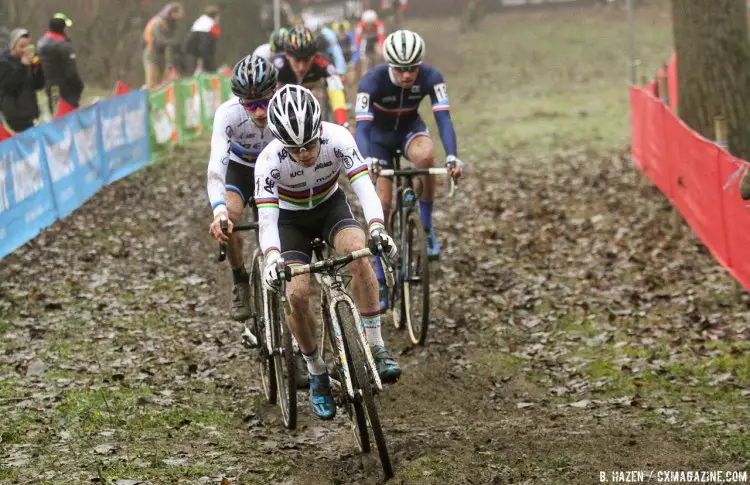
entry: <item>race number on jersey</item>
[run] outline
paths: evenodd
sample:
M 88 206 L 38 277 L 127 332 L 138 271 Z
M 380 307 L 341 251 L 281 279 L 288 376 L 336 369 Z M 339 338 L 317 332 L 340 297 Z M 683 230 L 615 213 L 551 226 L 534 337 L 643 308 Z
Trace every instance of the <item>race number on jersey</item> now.
M 370 95 L 366 93 L 358 93 L 356 100 L 356 111 L 364 113 L 369 111 L 370 99 Z
M 447 88 L 445 83 L 435 84 L 434 89 L 435 93 L 437 102 L 447 101 L 448 97 L 447 92 Z

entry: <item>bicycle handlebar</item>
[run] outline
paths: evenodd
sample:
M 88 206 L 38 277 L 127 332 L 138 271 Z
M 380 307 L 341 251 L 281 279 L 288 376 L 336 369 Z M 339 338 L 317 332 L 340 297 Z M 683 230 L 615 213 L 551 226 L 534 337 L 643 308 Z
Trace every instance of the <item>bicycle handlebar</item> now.
M 305 265 L 292 267 L 286 265 L 279 269 L 279 277 L 287 281 L 291 281 L 292 277 L 304 274 L 309 274 L 320 273 L 337 266 L 345 265 L 357 259 L 365 257 L 371 256 L 373 252 L 368 248 L 364 248 L 345 255 L 337 257 L 333 257 L 318 261 Z
M 401 169 L 397 170 L 391 169 L 380 169 L 375 172 L 375 175 L 391 178 L 397 176 L 412 177 L 426 175 L 451 175 L 447 168 L 428 168 L 426 169 Z M 451 199 L 454 195 L 457 182 L 456 177 L 450 176 L 450 189 L 449 196 Z

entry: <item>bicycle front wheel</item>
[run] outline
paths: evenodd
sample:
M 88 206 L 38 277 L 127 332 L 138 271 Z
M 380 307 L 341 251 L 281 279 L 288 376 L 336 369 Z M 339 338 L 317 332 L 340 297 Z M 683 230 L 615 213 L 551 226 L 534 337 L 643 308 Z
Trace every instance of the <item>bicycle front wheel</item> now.
M 406 233 L 402 270 L 404 274 L 401 288 L 402 302 L 402 315 L 406 322 L 412 344 L 425 345 L 429 323 L 429 285 L 430 281 L 429 274 L 429 262 L 427 254 L 427 245 L 426 234 L 417 212 L 412 210 L 408 215 L 404 229 Z
M 323 290 L 321 301 L 321 311 L 323 323 L 323 330 L 325 341 L 321 343 L 326 354 L 330 355 L 330 362 L 325 363 L 330 366 L 332 377 L 340 383 L 338 390 L 341 404 L 350 421 L 351 428 L 361 453 L 370 453 L 370 445 L 365 412 L 361 400 L 351 400 L 348 395 L 346 387 L 344 374 L 330 313 L 328 299 Z M 350 358 L 346 355 L 348 368 L 352 370 L 353 366 Z
M 359 332 L 359 327 L 348 305 L 343 302 L 336 304 L 336 313 L 343 331 L 344 346 L 351 363 L 350 369 L 356 390 L 358 389 L 366 410 L 367 416 L 378 451 L 381 463 L 386 479 L 392 478 L 394 476 L 386 441 L 381 425 L 372 390 L 372 385 L 368 372 L 368 367 L 365 355 L 368 350 L 363 348 Z
M 258 343 L 257 344 L 259 367 L 264 395 L 267 401 L 271 404 L 276 404 L 277 394 L 274 365 L 274 361 L 268 350 L 268 345 L 266 334 L 263 299 L 262 273 L 261 269 L 262 261 L 262 257 L 259 251 L 256 251 L 252 263 L 250 275 L 251 295 L 251 303 L 254 317 L 253 330 Z
M 272 325 L 273 353 L 279 405 L 281 410 L 284 424 L 287 429 L 295 429 L 297 420 L 297 395 L 295 358 L 292 345 L 291 332 L 286 325 L 286 319 L 277 296 L 275 294 L 271 296 L 273 313 Z

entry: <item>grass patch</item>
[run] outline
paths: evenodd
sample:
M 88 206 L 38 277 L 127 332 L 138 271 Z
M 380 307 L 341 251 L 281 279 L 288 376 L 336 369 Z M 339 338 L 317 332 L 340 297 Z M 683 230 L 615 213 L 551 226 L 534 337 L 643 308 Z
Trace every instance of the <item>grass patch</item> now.
M 201 427 L 224 427 L 230 424 L 230 418 L 210 403 L 191 398 L 188 404 L 183 403 L 159 401 L 149 387 L 129 388 L 121 386 L 109 388 L 73 390 L 67 392 L 57 411 L 59 415 L 74 423 L 76 431 L 81 437 L 98 430 L 122 428 L 135 439 L 140 433 L 153 433 L 172 428 L 179 428 L 189 425 Z
M 154 480 L 158 483 L 177 483 L 179 480 L 187 478 L 198 478 L 206 476 L 221 476 L 220 470 L 209 466 L 193 465 L 187 464 L 183 466 L 174 466 L 164 464 L 159 457 L 158 459 L 153 459 L 149 468 L 143 468 L 126 465 L 120 465 L 102 469 L 101 474 L 104 478 L 112 480 L 117 479 L 125 479 Z
M 506 151 L 533 156 L 550 157 L 556 150 L 575 148 L 598 151 L 627 146 L 630 137 L 629 124 L 627 37 L 627 14 L 615 8 L 593 13 L 589 7 L 582 10 L 570 8 L 544 12 L 488 15 L 476 31 L 467 35 L 457 35 L 458 21 L 437 29 L 429 20 L 416 20 L 409 25 L 423 34 L 428 45 L 427 61 L 437 66 L 444 75 L 451 94 L 451 112 L 457 127 L 461 151 L 473 155 L 482 147 L 483 158 L 487 158 L 486 144 L 499 157 Z M 658 67 L 669 58 L 672 48 L 672 33 L 669 15 L 658 7 L 637 9 L 637 47 L 641 73 L 652 78 Z M 448 52 L 441 51 L 440 57 L 430 56 L 429 45 L 446 45 L 446 34 L 454 40 Z M 422 113 L 425 120 L 432 123 L 429 106 L 425 106 Z
M 408 479 L 417 480 L 417 483 L 458 483 L 461 477 L 456 471 L 452 459 L 433 453 L 429 453 L 413 461 L 408 464 L 407 468 L 398 472 Z

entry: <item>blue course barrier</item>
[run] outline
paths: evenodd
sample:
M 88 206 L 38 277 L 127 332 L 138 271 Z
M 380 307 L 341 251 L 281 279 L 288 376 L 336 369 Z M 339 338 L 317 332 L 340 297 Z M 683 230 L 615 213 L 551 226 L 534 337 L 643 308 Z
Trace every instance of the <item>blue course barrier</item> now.
M 105 165 L 106 183 L 111 183 L 122 178 L 139 169 L 150 161 L 149 116 L 147 95 L 145 91 L 138 91 L 114 98 L 99 107 L 101 125 L 102 151 Z
M 44 158 L 44 151 L 34 130 L 30 130 L 0 143 L 0 157 L 2 170 L 0 170 L 0 258 L 4 256 L 38 234 L 41 229 L 53 223 L 56 219 L 56 215 L 46 162 Z
M 33 128 L 0 143 L 0 259 L 37 235 L 40 230 L 65 217 L 83 204 L 103 186 L 126 176 L 148 163 L 151 157 L 150 149 L 147 92 L 142 90 L 107 100 L 48 123 Z

